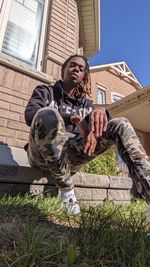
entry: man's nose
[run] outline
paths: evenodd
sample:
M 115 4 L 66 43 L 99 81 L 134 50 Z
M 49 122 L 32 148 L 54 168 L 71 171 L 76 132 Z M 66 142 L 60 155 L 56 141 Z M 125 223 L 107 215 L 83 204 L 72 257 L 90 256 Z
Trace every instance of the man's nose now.
M 74 67 L 74 71 L 79 72 L 79 68 L 80 67 L 76 66 Z

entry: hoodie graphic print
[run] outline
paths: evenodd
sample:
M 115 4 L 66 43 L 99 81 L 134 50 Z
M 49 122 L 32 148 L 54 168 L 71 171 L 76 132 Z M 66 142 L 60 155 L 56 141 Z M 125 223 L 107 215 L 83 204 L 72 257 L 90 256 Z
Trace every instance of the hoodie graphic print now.
M 76 134 L 79 133 L 77 127 L 71 122 L 70 117 L 73 115 L 79 115 L 83 118 L 88 117 L 88 115 L 93 109 L 93 105 L 92 101 L 83 97 L 84 98 L 78 97 L 71 97 L 66 93 L 65 92 L 63 88 L 63 80 L 62 82 L 61 80 L 57 82 L 52 86 L 43 85 L 37 86 L 32 95 L 29 101 L 25 110 L 25 119 L 28 126 L 32 126 L 31 125 L 33 118 L 38 110 L 44 107 L 53 107 L 57 109 L 62 117 L 65 123 L 66 131 L 72 133 Z

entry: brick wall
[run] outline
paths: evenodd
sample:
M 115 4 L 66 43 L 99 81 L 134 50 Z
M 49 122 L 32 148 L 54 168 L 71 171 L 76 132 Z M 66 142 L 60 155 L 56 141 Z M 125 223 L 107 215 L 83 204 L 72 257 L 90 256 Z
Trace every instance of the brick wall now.
M 122 78 L 113 70 L 103 70 L 96 72 L 97 71 L 92 71 L 91 74 L 92 92 L 93 101 L 96 103 L 97 101 L 97 83 L 102 86 L 105 90 L 106 94 L 106 104 L 110 104 L 112 102 L 111 99 L 111 92 L 115 92 L 124 96 L 126 96 L 136 91 L 136 89 L 131 83 L 128 78 Z
M 9 61 L 4 58 L 3 63 L 1 59 L 0 61 L 0 144 L 6 143 L 11 146 L 19 147 L 23 147 L 25 143 L 26 143 L 28 139 L 29 127 L 26 126 L 24 118 L 24 111 L 28 101 L 34 89 L 38 84 L 42 84 L 46 82 L 46 79 L 48 84 L 48 77 L 40 75 L 37 71 L 26 71 L 26 68 L 22 68 L 20 65 L 20 69 L 18 72 L 18 64 L 15 64 L 12 59 L 12 66 Z
M 66 59 L 72 54 L 77 53 L 79 40 L 79 23 L 77 1 L 73 0 L 54 0 L 50 2 L 48 12 L 47 27 L 47 31 L 45 31 L 45 49 L 43 55 L 43 71 L 45 74 L 41 72 L 32 70 L 22 63 L 18 63 L 15 59 L 0 54 L 0 144 L 6 143 L 11 146 L 22 148 L 27 141 L 28 141 L 29 129 L 26 125 L 24 119 L 24 111 L 28 101 L 34 89 L 38 84 L 49 83 L 59 78 L 61 74 L 61 66 Z

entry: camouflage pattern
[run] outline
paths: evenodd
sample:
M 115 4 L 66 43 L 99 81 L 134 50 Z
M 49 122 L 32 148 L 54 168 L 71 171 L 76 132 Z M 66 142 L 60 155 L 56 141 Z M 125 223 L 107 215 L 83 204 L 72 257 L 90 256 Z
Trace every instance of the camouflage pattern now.
M 130 123 L 127 119 L 122 117 L 109 120 L 107 131 L 98 139 L 96 149 L 94 155 L 90 156 L 83 153 L 83 139 L 80 135 L 76 135 L 66 132 L 64 122 L 57 110 L 53 108 L 46 107 L 39 110 L 36 114 L 32 122 L 29 141 L 28 156 L 31 166 L 35 166 L 40 168 L 49 172 L 54 179 L 59 188 L 63 188 L 69 190 L 73 188 L 73 182 L 71 176 L 72 173 L 77 171 L 86 163 L 109 148 L 112 144 L 116 144 L 119 154 L 128 167 L 131 176 L 138 192 L 150 203 L 150 188 L 146 179 L 150 179 L 150 162 L 134 130 Z

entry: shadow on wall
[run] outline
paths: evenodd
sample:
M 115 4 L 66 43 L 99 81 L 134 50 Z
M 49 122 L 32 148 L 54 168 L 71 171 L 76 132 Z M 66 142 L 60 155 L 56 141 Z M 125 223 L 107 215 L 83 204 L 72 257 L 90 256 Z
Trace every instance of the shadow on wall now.
M 38 169 L 33 168 L 28 165 L 27 158 L 26 154 L 24 150 L 19 149 L 19 152 L 17 154 L 17 158 L 19 158 L 19 164 L 14 158 L 14 156 L 11 149 L 8 145 L 8 144 L 1 141 L 0 142 L 0 197 L 5 196 L 11 195 L 11 196 L 30 194 L 35 196 L 36 195 L 47 195 L 56 196 L 58 192 L 54 183 L 51 179 L 49 174 Z M 21 159 L 24 158 L 24 160 Z M 25 160 L 25 165 L 24 163 Z

